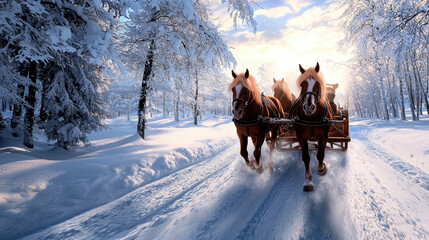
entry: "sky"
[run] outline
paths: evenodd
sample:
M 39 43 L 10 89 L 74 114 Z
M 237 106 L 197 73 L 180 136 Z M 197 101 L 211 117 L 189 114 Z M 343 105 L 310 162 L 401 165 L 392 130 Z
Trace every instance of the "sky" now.
M 257 80 L 266 79 L 262 84 L 271 86 L 272 82 L 266 83 L 273 78 L 279 79 L 285 78 L 295 95 L 297 91 L 296 80 L 300 73 L 298 67 L 299 63 L 305 68 L 315 66 L 318 61 L 327 83 L 339 83 L 340 87 L 337 90 L 337 98 L 344 101 L 343 97 L 347 90 L 347 67 L 340 63 L 346 63 L 350 56 L 339 50 L 339 41 L 344 38 L 344 33 L 340 26 L 342 22 L 341 17 L 343 11 L 338 1 L 328 0 L 258 0 L 254 5 L 255 13 L 254 18 L 258 24 L 256 32 L 246 24 L 242 24 L 235 28 L 227 10 L 227 5 L 220 0 L 210 0 L 216 24 L 221 24 L 220 28 L 238 63 L 234 69 L 236 73 L 244 72 L 247 68 Z M 259 69 L 262 65 L 269 69 L 268 74 L 274 76 L 261 76 Z

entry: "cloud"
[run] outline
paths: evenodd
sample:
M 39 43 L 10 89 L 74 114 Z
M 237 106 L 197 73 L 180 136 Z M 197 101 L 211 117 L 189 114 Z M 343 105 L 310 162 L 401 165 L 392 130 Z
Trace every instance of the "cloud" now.
M 338 3 L 332 3 L 326 6 L 314 6 L 308 9 L 301 14 L 295 17 L 290 19 L 278 28 L 278 35 L 274 39 L 271 34 L 272 29 L 260 29 L 261 31 L 254 34 L 248 31 L 234 33 L 229 35 L 228 40 L 230 44 L 234 49 L 232 51 L 238 63 L 236 71 L 241 72 L 248 68 L 252 75 L 258 76 L 259 67 L 266 63 L 276 63 L 278 67 L 273 73 L 276 78 L 286 77 L 285 78 L 294 93 L 298 92 L 295 81 L 299 75 L 298 64 L 302 64 L 303 67 L 307 68 L 319 62 L 322 70 L 328 82 L 333 83 L 337 82 L 341 84 L 338 93 L 346 93 L 347 83 L 347 70 L 344 66 L 337 65 L 332 62 L 346 62 L 349 57 L 338 51 L 338 41 L 344 38 L 344 33 L 340 27 L 342 9 L 338 7 Z
M 312 7 L 299 16 L 288 20 L 286 26 L 289 27 L 304 29 L 311 29 L 323 25 L 328 25 L 334 28 L 339 27 L 339 20 L 342 15 L 343 11 L 338 4 L 334 3 L 327 6 Z
M 293 13 L 292 9 L 290 7 L 284 6 L 278 6 L 280 7 L 276 7 L 268 9 L 259 9 L 255 11 L 255 16 L 264 16 L 270 18 L 279 18 L 285 16 L 286 14 Z
M 311 1 L 303 0 L 285 0 L 285 3 L 293 8 L 294 12 L 298 12 L 303 8 L 311 5 L 312 3 Z

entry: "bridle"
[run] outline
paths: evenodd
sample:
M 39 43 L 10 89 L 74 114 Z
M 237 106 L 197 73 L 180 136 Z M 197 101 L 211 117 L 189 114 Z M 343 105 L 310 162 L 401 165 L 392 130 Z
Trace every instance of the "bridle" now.
M 249 90 L 249 95 L 247 100 L 246 101 L 240 98 L 237 98 L 233 99 L 232 104 L 233 106 L 234 104 L 234 102 L 242 102 L 244 105 L 244 109 L 246 109 L 254 100 L 254 98 L 251 98 L 251 93 Z
M 310 92 L 307 92 L 303 94 L 300 95 L 301 101 L 304 101 L 304 97 L 307 95 L 311 95 L 315 96 L 316 100 L 316 104 L 317 103 L 319 102 L 321 97 L 320 94 L 317 94 L 313 92 L 309 91 Z

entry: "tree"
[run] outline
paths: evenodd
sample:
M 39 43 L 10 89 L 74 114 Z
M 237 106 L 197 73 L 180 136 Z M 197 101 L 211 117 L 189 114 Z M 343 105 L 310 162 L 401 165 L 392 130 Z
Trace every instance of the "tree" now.
M 401 111 L 401 119 L 405 119 L 405 95 L 403 88 L 407 89 L 407 97 L 414 120 L 418 120 L 418 112 L 424 101 L 428 105 L 427 87 L 428 77 L 420 73 L 427 70 L 428 66 L 427 54 L 429 14 L 429 3 L 424 1 L 397 1 L 385 0 L 377 1 L 373 0 L 365 1 L 342 1 L 346 9 L 344 13 L 346 36 L 341 44 L 346 48 L 355 46 L 356 66 L 358 74 L 362 76 L 361 81 L 368 81 L 372 79 L 378 79 L 378 83 L 371 96 L 372 101 L 360 101 L 366 105 L 373 104 L 372 110 L 378 116 L 378 106 L 372 102 L 380 99 L 384 110 L 381 116 L 388 120 L 390 116 L 396 117 L 397 103 Z M 358 84 L 354 86 L 366 88 L 365 85 Z M 395 99 L 398 92 L 400 103 Z M 359 98 L 368 98 L 363 93 Z M 372 72 L 362 70 L 374 68 Z
M 146 115 L 145 116 L 148 97 L 153 89 L 157 89 L 161 84 L 163 89 L 168 85 L 173 89 L 175 120 L 179 120 L 180 103 L 189 99 L 189 90 L 194 85 L 195 93 L 193 98 L 195 119 L 198 115 L 198 97 L 199 81 L 196 77 L 194 82 L 189 76 L 200 76 L 202 71 L 206 71 L 210 66 L 216 69 L 220 66 L 228 66 L 233 60 L 232 56 L 217 30 L 208 20 L 207 7 L 200 1 L 156 0 L 143 2 L 141 9 L 131 12 L 129 17 L 129 21 L 125 22 L 123 52 L 127 53 L 124 58 L 124 62 L 132 62 L 129 67 L 133 69 L 143 68 L 143 73 L 138 112 L 138 119 L 137 131 L 144 140 L 145 136 Z M 208 66 L 200 67 L 207 63 Z

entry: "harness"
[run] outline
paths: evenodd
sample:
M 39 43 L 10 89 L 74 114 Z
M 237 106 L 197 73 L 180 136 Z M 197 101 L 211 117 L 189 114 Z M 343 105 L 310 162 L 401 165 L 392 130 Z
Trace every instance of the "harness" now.
M 329 101 L 324 101 L 325 108 L 324 115 L 320 121 L 310 121 L 304 120 L 299 117 L 298 102 L 301 106 L 304 96 L 308 94 L 313 95 L 317 98 L 318 102 L 321 97 L 312 92 L 309 92 L 302 95 L 295 100 L 292 106 L 289 111 L 289 116 L 293 116 L 293 119 L 281 119 L 280 114 L 278 109 L 273 102 L 262 93 L 261 95 L 262 103 L 259 110 L 257 118 L 252 120 L 240 120 L 233 118 L 232 120 L 233 122 L 243 126 L 250 126 L 260 124 L 293 124 L 311 127 L 324 126 L 331 126 L 337 131 L 345 137 L 348 137 L 344 132 L 336 127 L 333 123 L 342 123 L 342 120 L 334 120 L 330 119 L 329 115 L 329 111 L 330 107 L 327 103 Z M 255 100 L 250 98 L 250 93 L 247 102 L 239 98 L 234 99 L 233 102 L 237 101 L 244 102 L 244 109 Z M 262 113 L 264 106 L 267 110 L 268 116 L 263 116 Z
M 273 118 L 277 118 L 277 119 L 281 117 L 278 109 L 274 103 L 267 97 L 262 93 L 261 94 L 261 103 L 258 114 L 257 118 L 252 120 L 241 120 L 233 118 L 232 121 L 240 125 L 245 126 L 250 126 L 265 123 L 270 123 L 270 119 Z M 239 101 L 244 103 L 244 109 L 246 109 L 254 100 L 255 99 L 250 99 L 250 93 L 247 101 L 242 100 L 244 99 L 237 98 L 233 100 L 233 104 L 235 101 Z M 263 111 L 264 107 L 267 111 L 267 116 L 263 116 Z

